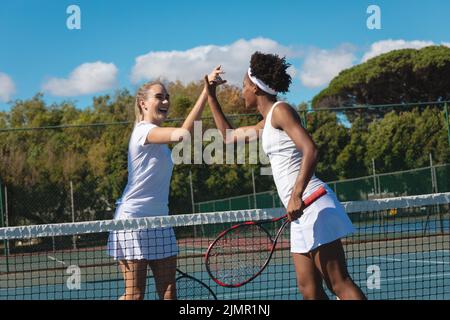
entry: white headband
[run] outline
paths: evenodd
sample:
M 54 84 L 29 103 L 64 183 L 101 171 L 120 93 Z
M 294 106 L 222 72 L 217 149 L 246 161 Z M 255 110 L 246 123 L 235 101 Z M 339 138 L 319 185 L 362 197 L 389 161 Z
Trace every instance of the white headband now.
M 272 95 L 277 95 L 277 91 L 276 91 L 271 88 L 261 80 L 251 75 L 251 68 L 248 68 L 248 75 L 252 82 L 259 87 L 263 91 Z

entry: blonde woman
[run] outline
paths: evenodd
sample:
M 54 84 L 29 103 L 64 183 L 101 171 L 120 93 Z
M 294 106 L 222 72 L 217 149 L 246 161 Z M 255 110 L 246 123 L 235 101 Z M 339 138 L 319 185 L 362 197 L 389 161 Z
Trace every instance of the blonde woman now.
M 147 83 L 141 86 L 136 94 L 135 105 L 135 125 L 129 142 L 128 155 L 128 182 L 122 195 L 118 201 L 114 219 L 121 219 L 168 215 L 168 198 L 173 165 L 171 154 L 168 144 L 180 141 L 193 130 L 194 121 L 199 120 L 207 99 L 206 89 L 202 91 L 196 103 L 181 127 L 160 127 L 167 117 L 170 107 L 170 97 L 164 85 L 159 81 Z M 156 288 L 160 299 L 176 299 L 175 279 L 176 275 L 176 257 L 178 250 L 173 228 L 159 228 L 155 229 L 111 232 L 108 241 L 108 253 L 118 262 L 125 281 L 125 291 L 120 300 L 140 300 L 144 298 L 147 278 L 147 268 L 150 267 L 154 276 Z M 207 78 L 213 82 L 222 72 L 219 65 Z

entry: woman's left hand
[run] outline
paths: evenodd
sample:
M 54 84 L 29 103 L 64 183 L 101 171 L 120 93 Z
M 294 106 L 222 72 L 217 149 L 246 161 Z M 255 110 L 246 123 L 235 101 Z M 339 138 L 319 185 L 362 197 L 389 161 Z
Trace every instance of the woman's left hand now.
M 292 192 L 291 197 L 288 204 L 287 211 L 287 217 L 290 222 L 294 221 L 299 218 L 300 218 L 303 213 L 304 208 L 304 204 L 302 200 L 302 195 L 297 192 Z
M 220 75 L 226 73 L 221 69 L 221 65 L 218 65 L 208 76 L 208 80 L 210 84 L 220 85 L 226 83 L 227 81 L 222 79 L 220 76 Z

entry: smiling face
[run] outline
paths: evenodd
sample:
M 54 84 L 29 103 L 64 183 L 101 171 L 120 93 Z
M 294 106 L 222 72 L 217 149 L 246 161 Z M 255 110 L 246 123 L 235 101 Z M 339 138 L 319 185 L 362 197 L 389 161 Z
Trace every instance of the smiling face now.
M 151 122 L 158 125 L 162 123 L 167 117 L 169 111 L 170 105 L 170 97 L 166 90 L 164 86 L 160 84 L 155 84 L 149 88 L 146 94 L 146 99 L 139 102 L 139 105 L 142 111 L 143 115 L 143 120 Z
M 253 110 L 257 108 L 257 98 L 256 94 L 257 90 L 258 90 L 256 86 L 250 79 L 246 73 L 244 77 L 243 84 L 242 95 L 244 99 L 245 103 L 245 107 L 248 109 L 252 109 Z

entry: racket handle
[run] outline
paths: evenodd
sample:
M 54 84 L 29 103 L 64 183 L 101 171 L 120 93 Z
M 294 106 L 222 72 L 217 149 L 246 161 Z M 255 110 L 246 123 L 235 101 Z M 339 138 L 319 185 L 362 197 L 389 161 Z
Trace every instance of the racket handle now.
M 307 207 L 319 198 L 327 193 L 326 189 L 322 186 L 321 186 L 311 194 L 303 201 L 305 206 L 306 207 Z

